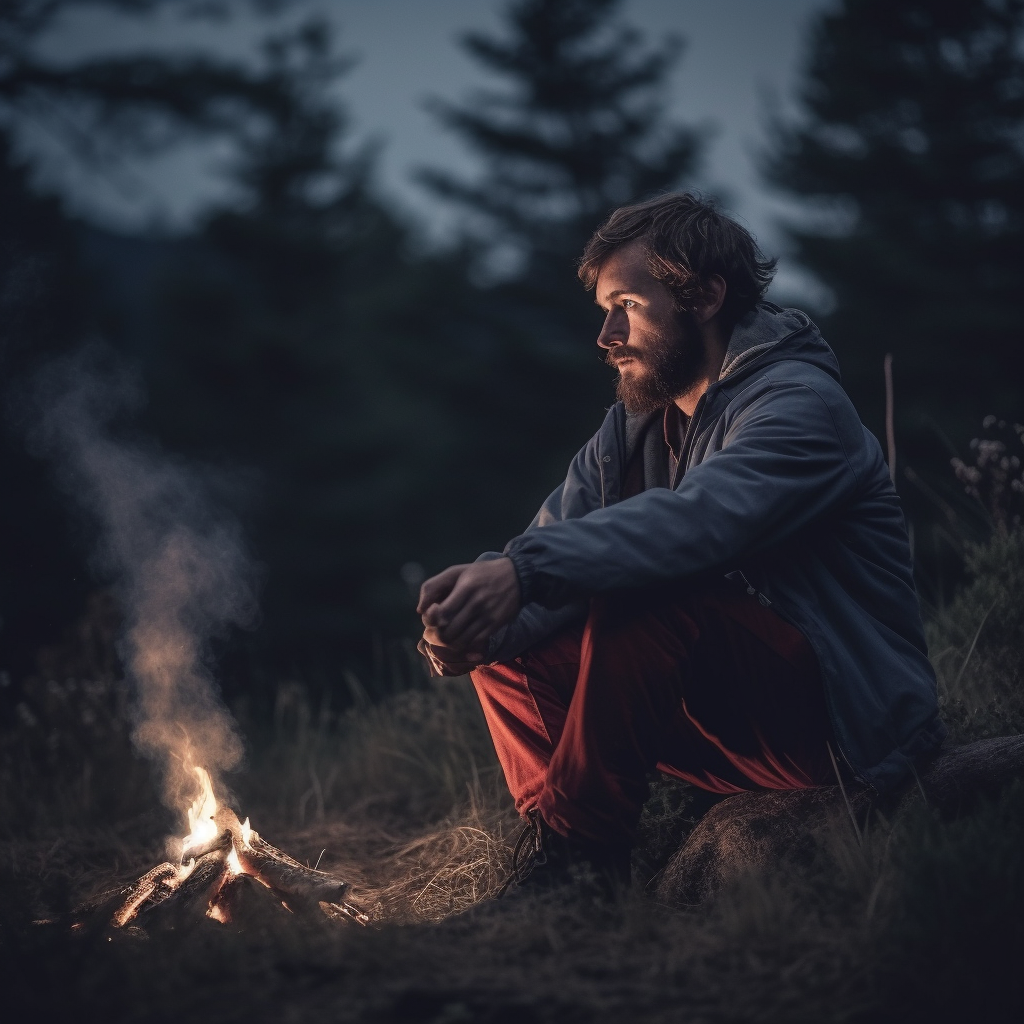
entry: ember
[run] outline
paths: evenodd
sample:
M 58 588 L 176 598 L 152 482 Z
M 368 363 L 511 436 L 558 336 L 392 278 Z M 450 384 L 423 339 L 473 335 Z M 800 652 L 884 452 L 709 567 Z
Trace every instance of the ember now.
M 150 918 L 177 919 L 203 915 L 224 924 L 231 922 L 233 909 L 244 887 L 252 882 L 286 912 L 318 912 L 332 919 L 344 918 L 366 926 L 369 916 L 342 898 L 349 888 L 348 883 L 328 873 L 301 864 L 262 839 L 246 820 L 242 823 L 231 809 L 218 805 L 209 775 L 202 767 L 195 767 L 201 792 L 188 810 L 189 834 L 182 839 L 179 864 L 166 863 L 156 866 L 128 886 L 84 907 L 80 913 L 98 914 L 115 906 L 108 923 L 115 928 L 138 927 Z

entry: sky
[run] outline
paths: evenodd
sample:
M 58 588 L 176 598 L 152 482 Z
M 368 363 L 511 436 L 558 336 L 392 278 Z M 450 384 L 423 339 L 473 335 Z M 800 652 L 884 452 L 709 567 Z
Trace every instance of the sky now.
M 356 57 L 356 65 L 338 85 L 338 98 L 348 106 L 356 138 L 381 141 L 380 180 L 389 198 L 417 218 L 431 237 L 443 238 L 457 227 L 457 214 L 428 195 L 412 180 L 415 168 L 430 164 L 472 176 L 478 165 L 459 139 L 441 129 L 425 107 L 429 96 L 458 100 L 493 81 L 459 46 L 460 35 L 473 29 L 499 33 L 505 0 L 294 0 L 278 17 L 254 17 L 246 0 L 229 0 L 235 13 L 228 21 L 184 21 L 172 7 L 161 15 L 142 18 L 113 15 L 83 1 L 43 42 L 44 54 L 59 61 L 101 53 L 130 52 L 188 45 L 242 58 L 252 53 L 266 31 L 317 13 L 326 17 L 335 28 L 340 51 Z M 832 0 L 623 0 L 621 16 L 656 42 L 670 32 L 686 39 L 685 52 L 669 83 L 668 106 L 672 119 L 714 129 L 697 184 L 722 198 L 725 207 L 754 232 L 765 249 L 783 256 L 778 287 L 815 304 L 815 282 L 785 259 L 785 242 L 777 221 L 794 208 L 765 187 L 757 174 L 757 156 L 768 142 L 764 126 L 769 96 L 793 112 L 809 24 Z M 227 194 L 222 170 L 227 153 L 208 147 L 186 148 L 103 178 L 68 173 L 65 161 L 51 159 L 49 174 L 76 210 L 110 227 L 130 231 L 146 227 L 182 231 L 206 206 Z M 33 143 L 44 150 L 51 143 L 39 138 Z

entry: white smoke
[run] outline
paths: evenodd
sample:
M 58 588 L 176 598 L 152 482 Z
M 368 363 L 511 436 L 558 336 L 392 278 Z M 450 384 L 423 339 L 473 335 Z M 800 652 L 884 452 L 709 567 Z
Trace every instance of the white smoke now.
M 235 626 L 251 626 L 256 614 L 254 566 L 244 551 L 238 524 L 213 503 L 201 474 L 144 440 L 117 428 L 140 405 L 141 391 L 130 376 L 112 366 L 109 355 L 95 346 L 77 355 L 51 364 L 38 374 L 21 407 L 31 449 L 52 461 L 60 484 L 93 522 L 97 536 L 94 564 L 98 576 L 114 590 L 125 618 L 119 649 L 134 695 L 134 740 L 139 750 L 156 761 L 163 773 L 165 803 L 180 812 L 196 794 L 195 766 L 205 767 L 214 778 L 238 765 L 244 750 L 235 722 L 219 697 L 212 673 L 210 641 Z

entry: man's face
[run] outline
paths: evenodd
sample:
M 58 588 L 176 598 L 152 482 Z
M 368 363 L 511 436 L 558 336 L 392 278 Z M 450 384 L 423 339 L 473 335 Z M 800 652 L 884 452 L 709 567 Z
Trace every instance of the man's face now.
M 607 314 L 597 341 L 598 346 L 608 351 L 604 361 L 618 370 L 616 393 L 629 413 L 645 413 L 665 407 L 691 390 L 699 381 L 707 361 L 706 347 L 693 316 L 679 310 L 667 287 L 651 275 L 643 247 L 636 241 L 614 251 L 601 267 L 596 284 L 596 302 Z

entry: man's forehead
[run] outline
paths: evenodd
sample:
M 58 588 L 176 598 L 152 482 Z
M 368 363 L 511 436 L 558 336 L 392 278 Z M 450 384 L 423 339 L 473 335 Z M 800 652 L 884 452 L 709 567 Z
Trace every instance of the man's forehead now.
M 656 280 L 650 272 L 646 247 L 639 241 L 634 241 L 614 250 L 603 263 L 599 271 L 596 284 L 597 295 L 612 298 L 621 292 L 633 290 Z

